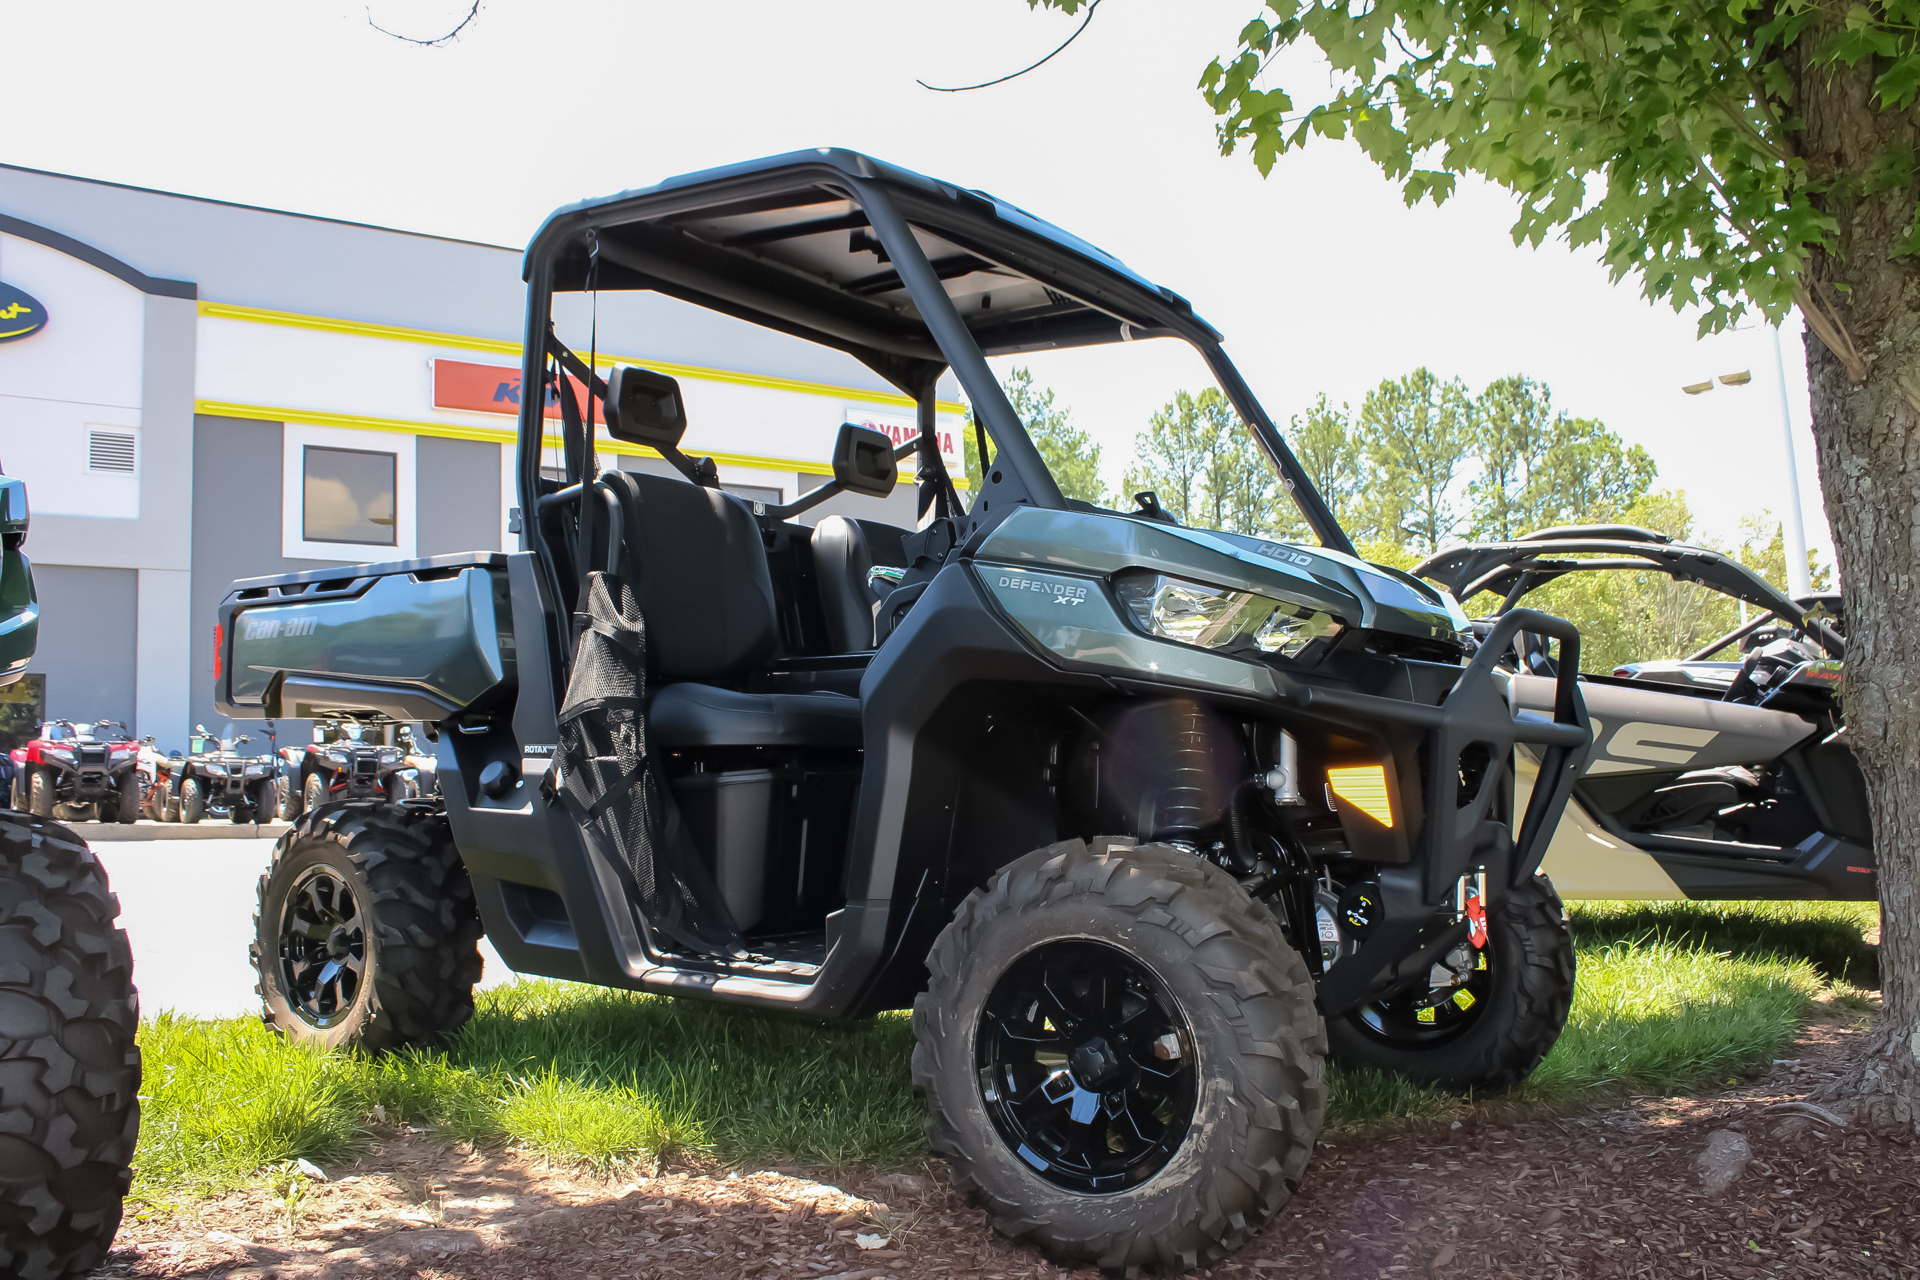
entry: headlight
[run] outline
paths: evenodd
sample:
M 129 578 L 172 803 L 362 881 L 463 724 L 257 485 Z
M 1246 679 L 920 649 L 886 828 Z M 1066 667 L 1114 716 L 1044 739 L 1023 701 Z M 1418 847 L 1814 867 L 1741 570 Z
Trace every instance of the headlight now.
M 379 759 L 381 763 L 392 763 L 401 759 L 401 754 L 398 750 L 385 749 L 379 752 Z
M 73 754 L 70 750 L 58 748 L 44 748 L 43 753 L 57 759 L 71 763 L 74 758 Z
M 249 766 L 246 770 L 246 776 L 253 777 L 257 777 L 263 775 L 265 771 L 263 767 L 257 766 Z
M 351 757 L 347 751 L 336 749 L 330 749 L 325 753 L 329 759 L 337 763 L 344 764 L 348 763 Z
M 1115 591 L 1144 631 L 1163 638 L 1210 649 L 1249 650 L 1291 658 L 1316 639 L 1337 635 L 1345 625 L 1337 617 L 1309 606 L 1254 593 L 1204 584 L 1161 575 L 1137 575 L 1116 580 Z

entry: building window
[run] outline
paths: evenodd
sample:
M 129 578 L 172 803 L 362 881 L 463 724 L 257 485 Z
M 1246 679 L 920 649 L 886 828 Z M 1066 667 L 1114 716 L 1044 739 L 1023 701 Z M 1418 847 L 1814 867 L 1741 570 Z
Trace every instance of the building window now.
M 281 512 L 282 520 L 281 553 L 286 559 L 331 561 L 337 563 L 408 560 L 417 556 L 417 441 L 411 433 L 290 423 L 283 424 Z
M 397 545 L 396 455 L 392 453 L 306 445 L 303 450 L 302 537 L 305 541 L 391 547 Z

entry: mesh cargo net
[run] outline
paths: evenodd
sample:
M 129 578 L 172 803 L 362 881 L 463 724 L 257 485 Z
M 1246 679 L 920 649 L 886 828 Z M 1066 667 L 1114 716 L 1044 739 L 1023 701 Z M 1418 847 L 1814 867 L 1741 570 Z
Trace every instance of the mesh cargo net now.
M 625 872 L 650 941 L 660 950 L 740 955 L 740 936 L 715 882 L 695 850 L 648 743 L 645 713 L 647 649 L 644 619 L 630 590 L 614 575 L 596 572 L 587 577 L 587 611 L 559 721 L 560 792 L 594 851 Z

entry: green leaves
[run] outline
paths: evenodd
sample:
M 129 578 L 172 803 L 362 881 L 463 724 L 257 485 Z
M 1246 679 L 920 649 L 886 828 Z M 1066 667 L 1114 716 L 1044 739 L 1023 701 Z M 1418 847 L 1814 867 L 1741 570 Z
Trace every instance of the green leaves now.
M 1562 233 L 1577 247 L 1597 243 L 1614 278 L 1636 273 L 1648 298 L 1702 309 L 1702 332 L 1724 329 L 1753 307 L 1775 322 L 1784 316 L 1812 252 L 1837 249 L 1833 201 L 1860 190 L 1866 170 L 1809 173 L 1796 84 L 1814 70 L 1874 61 L 1873 101 L 1881 111 L 1905 110 L 1920 99 L 1920 6 L 1909 0 L 1853 5 L 1843 14 L 1814 0 L 1728 1 L 1617 0 L 1605 5 L 1528 2 L 1494 6 L 1470 0 L 1382 0 L 1360 7 L 1343 0 L 1267 0 L 1266 13 L 1240 30 L 1237 50 L 1209 65 L 1198 86 L 1215 113 L 1222 153 L 1245 152 L 1262 173 L 1314 137 L 1352 138 L 1412 202 L 1447 199 L 1459 174 L 1477 174 L 1508 188 L 1520 204 L 1513 238 L 1535 244 Z M 1274 56 L 1303 41 L 1315 45 L 1336 73 L 1329 91 L 1308 96 L 1273 81 Z M 1071 10 L 1070 0 L 1029 0 Z M 1920 252 L 1911 236 L 1898 253 Z
M 1037 387 L 1029 368 L 1014 368 L 1001 384 L 1015 413 L 1019 417 L 1066 497 L 1100 504 L 1106 495 L 1098 475 L 1101 449 L 1086 432 L 1072 424 L 1070 410 L 1056 403 L 1053 389 Z M 982 472 L 971 409 L 963 432 L 966 472 L 975 493 L 982 485 Z

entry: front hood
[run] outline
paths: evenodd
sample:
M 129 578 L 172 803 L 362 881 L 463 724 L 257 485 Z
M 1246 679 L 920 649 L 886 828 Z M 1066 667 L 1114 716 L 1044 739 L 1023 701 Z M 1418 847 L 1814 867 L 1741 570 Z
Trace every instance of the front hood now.
M 1326 548 L 1283 543 L 1244 535 L 1172 526 L 1153 521 L 1085 512 L 1022 508 L 999 525 L 979 548 L 980 559 L 1104 575 L 1141 567 L 1174 576 L 1308 603 L 1342 618 L 1348 626 L 1452 643 L 1467 651 L 1469 624 L 1451 594 L 1396 570 L 1374 565 Z

